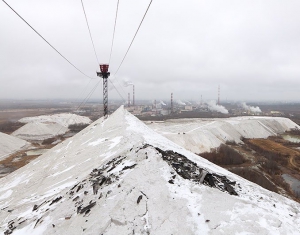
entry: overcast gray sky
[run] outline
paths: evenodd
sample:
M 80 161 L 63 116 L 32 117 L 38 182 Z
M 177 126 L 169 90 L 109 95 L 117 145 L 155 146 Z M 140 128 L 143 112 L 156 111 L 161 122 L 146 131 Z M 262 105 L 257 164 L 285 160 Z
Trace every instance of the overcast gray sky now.
M 188 100 L 200 100 L 201 93 L 204 99 L 216 99 L 218 84 L 221 88 L 221 100 L 300 100 L 300 0 L 233 0 L 229 1 L 219 0 L 153 0 L 151 7 L 126 59 L 116 76 L 111 78 L 122 95 L 126 99 L 131 88 L 122 86 L 124 80 L 134 82 L 136 89 L 136 99 L 161 99 L 168 100 L 172 91 L 175 99 Z M 101 78 L 96 78 L 96 72 L 99 68 L 93 51 L 80 0 L 5 0 L 58 50 L 82 71 L 95 79 L 91 80 L 81 74 L 63 59 L 40 38 L 0 0 L 0 98 L 42 99 L 55 98 L 72 98 L 83 99 Z M 109 59 L 117 0 L 83 0 L 100 63 L 107 63 Z M 151 0 L 120 0 L 119 11 L 114 45 L 110 67 L 110 72 L 114 74 L 124 55 L 150 1 Z M 92 98 L 102 98 L 102 85 L 97 88 Z M 109 93 L 109 99 L 120 98 L 117 92 L 113 88 Z

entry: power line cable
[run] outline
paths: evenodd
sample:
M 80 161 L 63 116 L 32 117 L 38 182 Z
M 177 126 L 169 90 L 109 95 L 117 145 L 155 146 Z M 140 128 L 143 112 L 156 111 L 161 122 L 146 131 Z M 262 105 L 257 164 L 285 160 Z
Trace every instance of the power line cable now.
M 118 68 L 115 73 L 115 75 L 117 74 L 125 59 L 132 45 L 139 30 L 142 24 L 149 9 L 151 5 L 153 0 L 151 0 L 142 19 L 134 36 L 124 56 Z
M 94 78 L 93 78 L 87 75 L 78 68 L 72 63 L 64 56 L 52 45 L 38 32 L 21 16 L 4 0 L 2 0 L 13 12 L 29 26 L 35 33 L 39 36 L 53 49 L 64 59 L 72 66 L 78 71 L 85 76 L 92 79 L 96 79 Z
M 84 0 L 81 0 L 82 6 L 83 11 L 85 16 L 86 22 L 88 29 L 90 37 L 93 47 L 96 59 L 97 59 L 98 65 L 100 64 L 99 61 L 96 51 L 93 39 L 92 40 L 92 36 L 88 21 L 84 6 L 83 1 Z
M 79 110 L 81 106 L 85 104 L 89 99 L 100 83 L 100 79 L 98 82 L 89 93 L 76 109 L 75 112 Z M 20 150 L 15 150 L 17 151 L 13 151 L 9 153 L 5 154 L 1 156 L 0 157 L 1 158 L 3 158 L 11 155 L 19 151 Z M 62 130 L 63 126 L 56 132 L 55 136 L 57 136 L 60 131 Z M 69 119 L 68 119 L 66 123 L 68 123 L 68 121 L 72 118 L 74 114 L 73 113 Z M 89 83 L 90 83 L 92 79 L 90 79 L 88 84 L 87 85 L 89 85 Z
M 121 89 L 121 90 L 126 97 L 127 94 L 123 88 L 122 84 L 121 84 L 117 82 L 116 84 L 118 84 Z M 117 77 L 115 75 L 116 79 L 114 80 L 117 80 Z
M 76 110 L 77 111 L 78 111 L 80 107 L 86 103 L 94 92 L 100 83 L 101 81 L 100 79 L 97 83 L 86 97 L 80 104 Z
M 114 41 L 115 33 L 116 26 L 118 13 L 119 1 L 119 0 L 117 2 L 117 6 L 116 11 L 115 20 L 113 32 L 112 42 L 111 47 L 109 60 L 109 64 L 110 64 L 112 53 Z
M 79 111 L 79 110 L 83 104 L 84 105 L 87 102 L 96 89 L 100 83 L 101 80 L 99 80 L 96 84 L 84 99 L 79 105 L 76 109 L 75 112 Z M 58 136 L 59 132 L 63 129 L 64 126 L 62 125 L 60 129 L 56 132 L 55 136 Z M 74 113 L 67 119 L 66 124 L 67 124 L 72 117 L 73 117 Z
M 88 21 L 84 6 L 83 1 L 84 0 L 81 0 L 82 6 L 84 13 L 87 25 L 89 32 L 90 37 L 94 50 L 95 54 L 98 64 L 100 64 L 98 59 L 94 44 Z M 112 42 L 111 47 L 109 61 L 109 65 L 111 59 L 113 47 L 115 34 L 116 25 L 117 21 L 118 9 L 119 4 L 119 0 L 117 2 L 117 6 L 115 20 L 113 34 Z M 122 96 L 116 87 L 110 79 L 109 80 L 117 92 L 124 101 L 125 101 L 124 97 Z
M 110 78 L 109 80 L 110 82 L 113 86 L 123 101 L 126 102 L 126 101 L 122 95 L 121 95 L 119 91 L 116 87 L 111 80 Z

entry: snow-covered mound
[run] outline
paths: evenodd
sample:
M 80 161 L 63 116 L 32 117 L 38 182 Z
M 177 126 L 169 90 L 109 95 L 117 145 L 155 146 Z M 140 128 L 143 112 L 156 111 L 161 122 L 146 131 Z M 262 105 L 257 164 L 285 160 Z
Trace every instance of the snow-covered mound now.
M 19 122 L 28 123 L 14 132 L 13 131 L 12 135 L 25 140 L 42 140 L 66 133 L 68 130 L 68 126 L 74 124 L 90 124 L 92 121 L 87 117 L 80 116 L 75 114 L 63 113 L 64 114 L 45 115 L 33 117 L 28 117 L 20 119 Z
M 13 131 L 12 135 L 25 140 L 44 140 L 59 135 L 66 133 L 68 130 L 68 128 L 57 123 L 45 123 L 35 122 L 31 122 L 26 124 L 14 132 Z
M 294 128 L 300 128 L 296 123 L 287 118 L 275 117 L 236 117 L 238 118 L 210 119 L 184 119 L 168 120 L 164 122 L 148 122 L 147 125 L 160 134 L 164 135 L 164 136 L 183 147 L 195 153 L 201 153 L 209 151 L 213 148 L 216 148 L 227 141 L 242 143 L 241 138 L 265 138 L 279 134 Z
M 69 125 L 76 124 L 90 124 L 92 121 L 87 117 L 82 116 L 74 114 L 68 113 L 60 113 L 62 114 L 44 115 L 33 117 L 26 117 L 19 120 L 19 122 L 24 123 L 32 123 L 30 122 L 37 123 L 35 122 L 44 123 L 57 123 L 65 127 L 68 127 Z
M 27 165 L 0 180 L 0 232 L 10 234 L 158 234 L 300 234 L 300 217 L 299 204 L 275 193 L 266 190 L 225 170 L 186 150 L 155 132 L 121 107 L 106 120 L 100 119 L 76 135 L 58 145 Z
M 31 144 L 26 141 L 0 132 L 0 160 L 2 160 L 7 157 L 11 154 L 19 150 L 24 149 L 30 146 L 30 145 Z

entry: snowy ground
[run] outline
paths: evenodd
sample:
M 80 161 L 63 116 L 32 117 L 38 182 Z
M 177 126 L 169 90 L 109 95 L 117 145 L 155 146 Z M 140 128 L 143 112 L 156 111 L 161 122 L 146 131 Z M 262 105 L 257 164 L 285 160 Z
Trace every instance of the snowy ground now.
M 195 153 L 201 153 L 210 151 L 210 149 L 218 147 L 227 141 L 232 141 L 237 143 L 241 143 L 241 137 L 250 138 L 265 138 L 279 134 L 289 130 L 292 128 L 300 128 L 297 124 L 286 118 L 276 117 L 236 117 L 238 118 L 210 119 L 184 119 L 168 120 L 164 122 L 146 122 L 149 127 L 181 146 Z
M 27 141 L 20 139 L 16 137 L 5 134 L 0 132 L 0 160 L 2 160 L 7 157 L 14 152 L 18 151 L 19 150 L 28 148 L 31 145 Z
M 300 217 L 299 204 L 275 193 L 268 191 L 205 160 L 156 133 L 121 107 L 106 120 L 100 119 L 79 133 L 58 145 L 27 165 L 0 180 L 0 232 L 17 234 L 174 234 L 300 234 Z M 202 172 L 207 172 L 214 177 L 215 186 L 209 186 L 207 178 L 200 184 Z M 232 195 L 225 189 L 227 181 L 238 195 Z M 222 176 L 225 181 L 217 181 Z
M 90 124 L 91 120 L 87 117 L 80 116 L 75 114 L 66 113 L 64 114 L 45 115 L 34 117 L 28 117 L 20 119 L 19 121 L 26 124 L 14 132 L 13 131 L 12 135 L 25 140 L 44 140 L 55 136 L 65 134 L 68 130 L 68 126 L 74 124 Z

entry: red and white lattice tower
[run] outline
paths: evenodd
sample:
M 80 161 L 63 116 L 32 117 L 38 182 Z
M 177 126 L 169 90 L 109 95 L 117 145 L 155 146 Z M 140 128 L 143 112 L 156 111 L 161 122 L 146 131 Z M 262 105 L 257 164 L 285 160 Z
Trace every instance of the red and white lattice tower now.
M 102 72 L 97 72 L 97 76 L 102 77 L 103 79 L 103 100 L 104 116 L 105 120 L 108 116 L 108 82 L 107 82 L 109 75 L 110 77 L 110 72 L 108 72 L 109 65 L 107 64 L 100 64 L 100 71 Z

